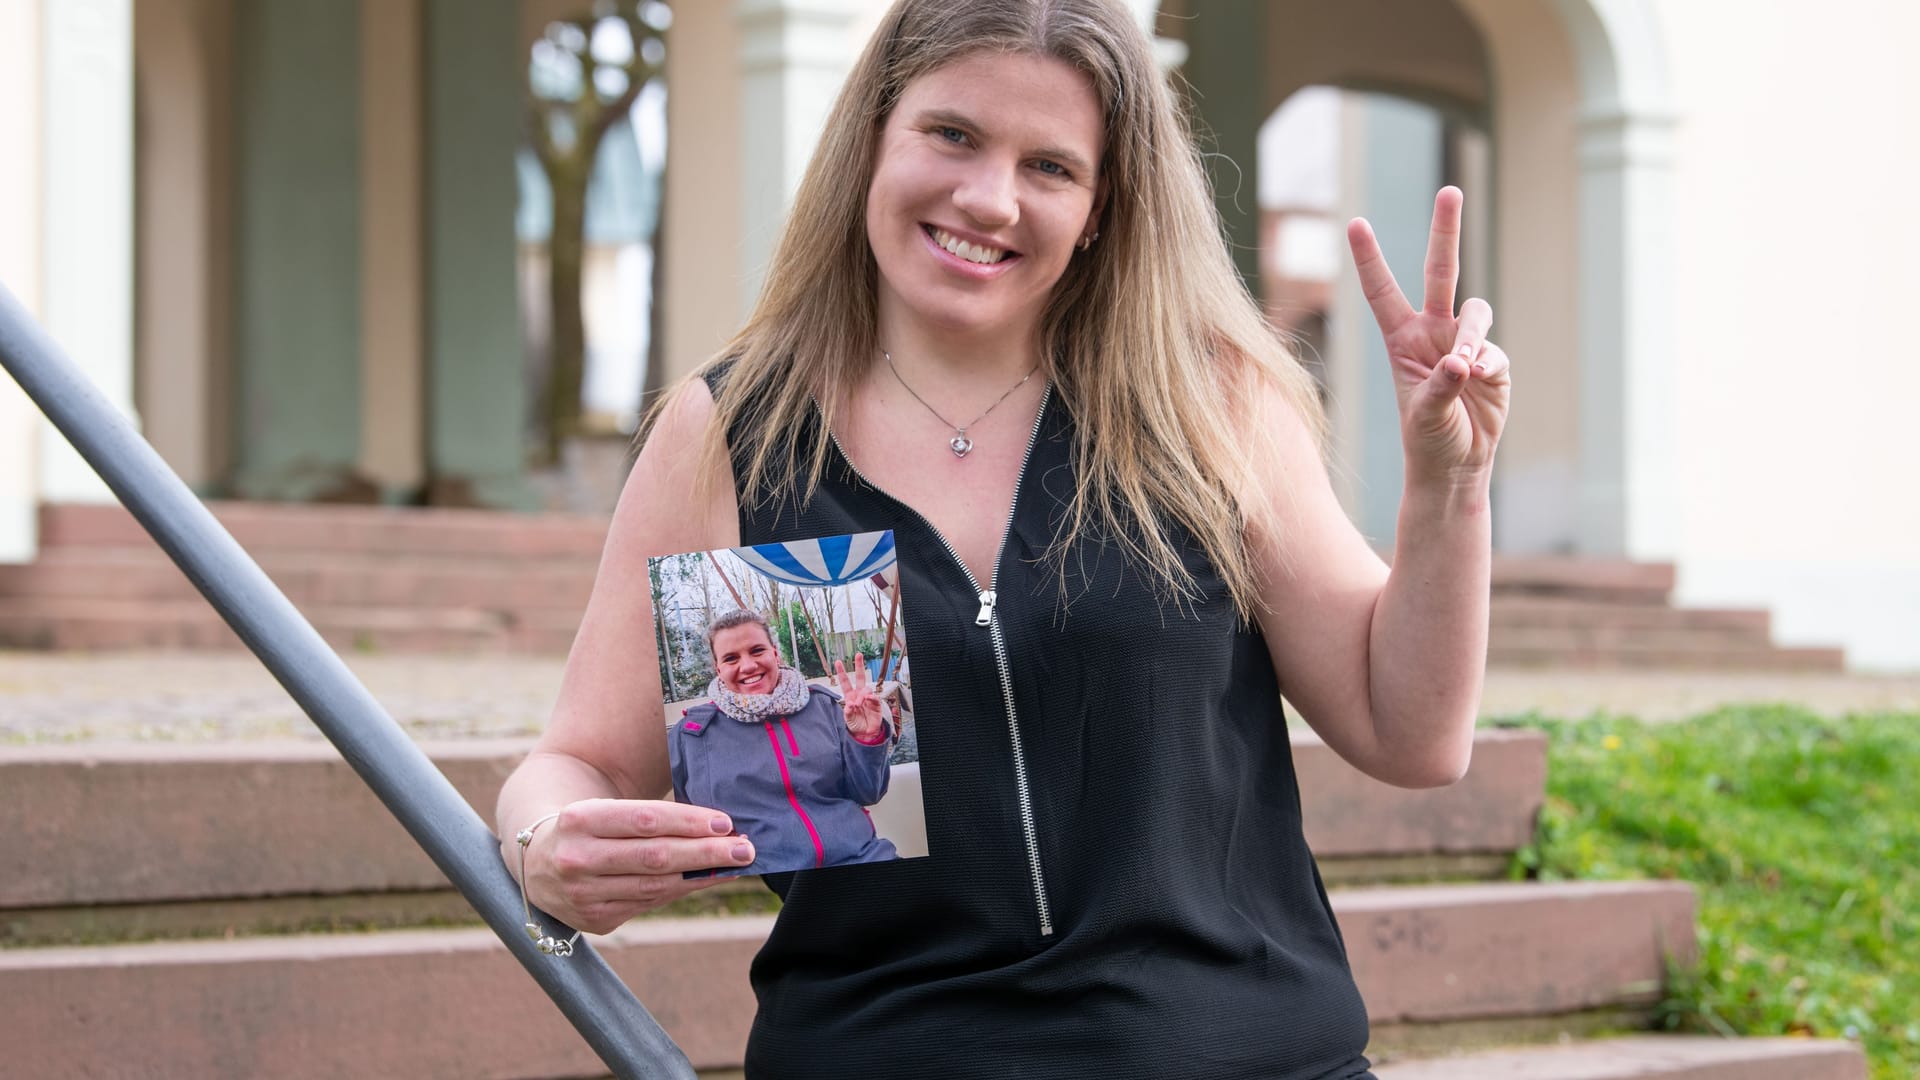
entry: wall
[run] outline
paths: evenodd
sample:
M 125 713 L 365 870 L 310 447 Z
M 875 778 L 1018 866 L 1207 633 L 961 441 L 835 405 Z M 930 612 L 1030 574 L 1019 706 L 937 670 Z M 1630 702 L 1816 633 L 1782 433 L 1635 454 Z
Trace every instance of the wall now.
M 740 116 L 738 43 L 729 2 L 677 6 L 670 35 L 668 118 L 669 161 L 663 210 L 666 295 L 670 305 L 664 314 L 666 381 L 669 385 L 715 352 L 737 330 L 745 314 L 740 305 Z
M 14 106 L 0 111 L 0 145 L 10 149 L 0 160 L 0 284 L 30 312 L 38 314 L 41 303 L 41 77 L 39 58 L 40 24 L 39 0 L 0 0 L 0 99 Z M 0 376 L 0 562 L 30 561 L 36 540 L 38 411 L 10 377 Z
M 1920 7 L 1891 0 L 1833 0 L 1816 8 L 1717 2 L 1653 5 L 1670 55 L 1680 122 L 1676 144 L 1674 270 L 1681 487 L 1687 492 L 1680 580 L 1681 596 L 1694 603 L 1769 603 L 1775 608 L 1777 636 L 1785 642 L 1844 643 L 1858 666 L 1920 668 L 1920 447 L 1911 432 L 1920 383 L 1909 304 L 1920 294 L 1920 205 L 1911 192 L 1920 168 L 1920 76 L 1910 58 L 1920 46 Z

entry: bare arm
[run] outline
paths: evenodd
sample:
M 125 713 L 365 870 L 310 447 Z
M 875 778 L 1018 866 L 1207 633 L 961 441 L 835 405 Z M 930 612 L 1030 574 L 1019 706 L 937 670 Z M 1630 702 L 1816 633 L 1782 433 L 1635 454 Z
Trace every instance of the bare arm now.
M 711 879 L 682 880 L 680 871 L 752 862 L 751 846 L 736 836 L 722 813 L 660 801 L 671 790 L 647 562 L 650 556 L 738 546 L 738 529 L 731 474 L 710 478 L 710 498 L 694 506 L 700 441 L 712 414 L 712 399 L 703 382 L 688 384 L 664 411 L 626 482 L 611 524 L 593 590 L 571 651 L 548 729 L 501 789 L 495 819 L 508 867 L 518 871 L 515 832 L 555 811 L 563 815 L 540 829 L 527 852 L 528 897 L 544 909 L 582 929 L 607 931 L 637 913 L 710 883 Z
M 1491 568 L 1491 533 L 1488 492 L 1494 450 L 1506 415 L 1509 381 L 1506 355 L 1485 339 L 1492 313 L 1483 301 L 1471 300 L 1453 317 L 1460 194 L 1447 188 L 1438 197 L 1428 259 L 1425 308 L 1416 313 L 1401 296 L 1364 221 L 1349 230 L 1364 288 L 1387 340 L 1400 405 L 1406 476 L 1391 572 L 1376 556 L 1337 505 L 1318 453 L 1299 419 L 1280 401 L 1265 403 L 1274 466 L 1263 473 L 1281 479 L 1264 494 L 1272 516 L 1249 533 L 1264 576 L 1262 625 L 1286 694 L 1329 746 L 1362 771 L 1389 783 L 1416 788 L 1451 783 L 1466 771 L 1484 675 Z

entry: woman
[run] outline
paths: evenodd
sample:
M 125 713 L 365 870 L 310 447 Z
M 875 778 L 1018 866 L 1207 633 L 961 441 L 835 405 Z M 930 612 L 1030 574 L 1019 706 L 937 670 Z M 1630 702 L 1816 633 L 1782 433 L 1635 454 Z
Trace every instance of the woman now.
M 930 857 L 769 879 L 787 902 L 752 971 L 760 1006 L 746 1055 L 749 1077 L 1367 1077 L 1367 1022 L 1331 909 L 1304 841 L 1279 688 L 1329 745 L 1365 773 L 1405 786 L 1445 785 L 1466 769 L 1484 662 L 1490 568 L 1489 475 L 1508 400 L 1508 372 L 1483 301 L 1454 310 L 1461 194 L 1449 187 L 1437 197 L 1422 308 L 1407 304 L 1363 221 L 1348 231 L 1361 279 L 1392 356 L 1406 457 L 1405 488 L 1391 573 L 1340 511 L 1319 452 L 1320 416 L 1311 380 L 1271 334 L 1224 251 L 1200 161 L 1145 38 L 1119 0 L 903 0 L 887 14 L 844 88 L 801 187 L 757 309 L 740 335 L 663 409 L 625 490 L 549 731 L 500 796 L 502 835 L 559 810 L 526 855 L 533 899 L 574 925 L 603 930 L 688 891 L 680 871 L 751 863 L 723 816 L 648 800 L 668 787 L 663 731 L 653 722 L 646 555 L 893 527 L 911 638 Z
M 752 865 L 726 869 L 725 874 L 762 873 L 897 859 L 893 843 L 878 836 L 865 808 L 878 802 L 887 791 L 893 726 L 884 703 L 865 679 L 864 657 L 857 657 L 854 676 L 836 661 L 838 691 L 808 684 L 796 669 L 784 666 L 767 622 L 755 612 L 737 610 L 717 617 L 706 632 L 717 675 L 707 689 L 712 701 L 689 709 L 671 729 L 669 748 L 675 802 L 724 809 L 756 855 Z

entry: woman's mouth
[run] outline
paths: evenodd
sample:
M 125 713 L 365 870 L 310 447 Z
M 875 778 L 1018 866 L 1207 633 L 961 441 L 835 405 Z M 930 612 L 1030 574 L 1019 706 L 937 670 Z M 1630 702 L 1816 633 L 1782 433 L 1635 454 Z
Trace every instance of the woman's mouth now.
M 924 230 L 937 246 L 960 259 L 979 265 L 994 265 L 1009 257 L 1018 257 L 1018 253 L 1005 249 L 989 247 L 963 240 L 944 230 L 932 225 L 923 225 Z
M 741 676 L 738 680 L 737 684 L 740 691 L 749 692 L 759 692 L 759 689 L 766 681 L 764 672 L 756 672 L 751 675 Z
M 950 271 L 963 277 L 977 281 L 993 280 L 1007 272 L 1024 257 L 1018 252 L 1010 249 L 995 248 L 962 239 L 939 227 L 922 223 L 921 230 L 929 251 L 935 259 Z

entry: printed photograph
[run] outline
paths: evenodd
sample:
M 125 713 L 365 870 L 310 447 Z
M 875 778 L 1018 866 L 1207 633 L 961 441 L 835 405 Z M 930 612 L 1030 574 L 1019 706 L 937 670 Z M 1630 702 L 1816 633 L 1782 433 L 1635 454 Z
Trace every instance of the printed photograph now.
M 652 558 L 648 563 L 675 801 L 723 810 L 756 849 L 752 865 L 712 872 L 733 875 L 816 869 L 926 855 L 927 847 L 895 543 L 891 530 Z

